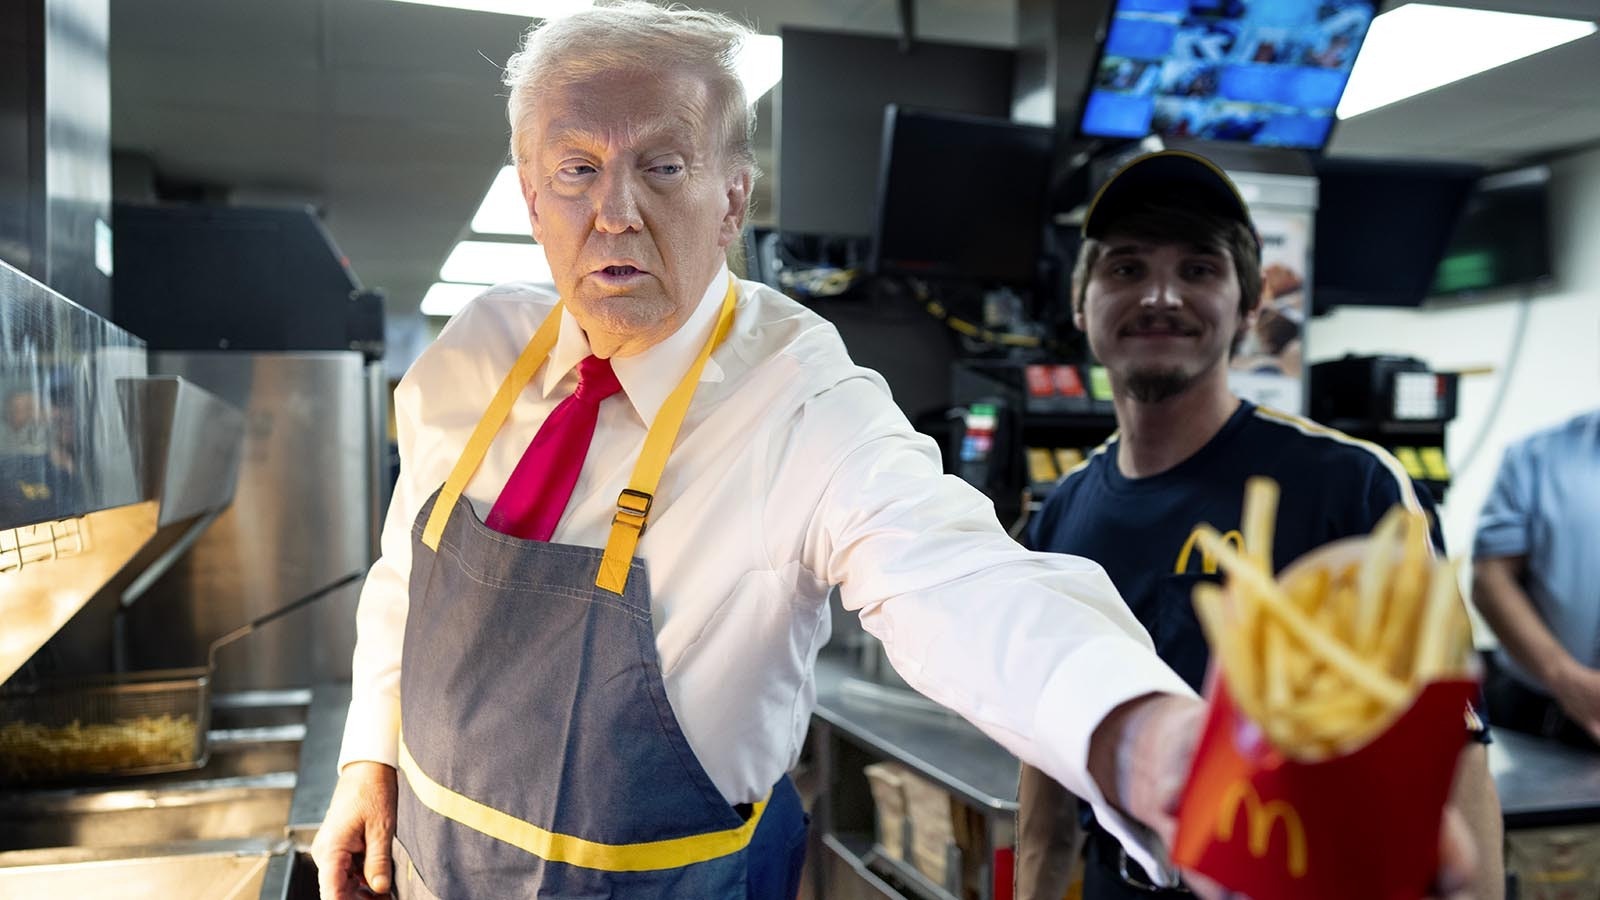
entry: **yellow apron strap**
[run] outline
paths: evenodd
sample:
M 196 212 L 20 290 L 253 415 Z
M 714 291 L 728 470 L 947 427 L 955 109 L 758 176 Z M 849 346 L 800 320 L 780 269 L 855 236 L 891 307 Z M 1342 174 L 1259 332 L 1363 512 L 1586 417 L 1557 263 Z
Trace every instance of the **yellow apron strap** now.
M 638 872 L 676 869 L 727 856 L 748 847 L 772 795 L 754 805 L 750 816 L 743 824 L 731 829 L 642 843 L 606 844 L 544 829 L 453 791 L 429 777 L 413 759 L 402 737 L 399 744 L 398 767 L 418 801 L 432 812 L 548 861 L 608 872 Z
M 644 445 L 627 486 L 617 498 L 617 514 L 611 517 L 611 535 L 606 540 L 605 554 L 600 558 L 600 570 L 594 580 L 595 586 L 619 595 L 628 583 L 628 570 L 646 523 L 650 518 L 650 507 L 673 445 L 678 441 L 678 433 L 707 361 L 733 325 L 733 308 L 739 298 L 732 275 L 728 279 L 728 293 L 722 297 L 722 311 L 717 317 L 717 326 L 682 380 L 667 398 L 644 440 Z
M 594 584 L 619 595 L 628 582 L 628 568 L 650 515 L 650 506 L 683 420 L 708 359 L 733 326 L 733 309 L 738 300 L 737 284 L 730 275 L 716 327 L 697 358 L 657 413 L 627 487 L 617 499 L 617 514 L 611 518 L 611 530 Z M 549 358 L 561 329 L 561 303 L 557 303 L 522 352 L 496 392 L 445 482 L 422 531 L 422 543 L 436 551 L 452 510 L 485 456 L 522 390 Z
M 478 423 L 440 492 L 424 529 L 423 543 L 431 549 L 437 551 L 440 538 L 456 502 L 481 463 L 493 439 L 508 416 L 518 396 L 548 357 L 554 347 L 558 337 L 563 306 L 558 302 L 525 347 L 501 384 L 485 413 Z

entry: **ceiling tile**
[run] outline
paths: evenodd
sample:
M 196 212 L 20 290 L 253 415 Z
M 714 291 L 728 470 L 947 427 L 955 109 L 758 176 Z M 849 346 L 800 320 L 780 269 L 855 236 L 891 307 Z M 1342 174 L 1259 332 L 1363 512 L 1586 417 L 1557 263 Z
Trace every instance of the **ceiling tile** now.
M 110 3 L 110 54 L 114 68 L 120 58 L 130 54 L 147 55 L 153 51 L 183 55 L 204 55 L 222 48 L 242 65 L 253 59 L 316 58 L 322 26 L 322 0 L 272 0 L 266 3 L 241 0 L 116 0 Z
M 257 110 L 270 113 L 285 112 L 315 113 L 320 109 L 325 75 L 320 66 L 291 60 L 256 61 L 244 66 L 238 60 L 219 53 L 209 58 L 203 56 L 152 52 L 127 65 L 113 65 L 112 99 L 114 117 L 124 108 L 137 111 L 145 103 L 178 105 L 201 108 Z
M 513 16 L 383 0 L 328 0 L 328 59 L 334 64 L 345 68 L 402 69 L 486 77 L 489 85 L 497 85 L 499 69 L 519 44 L 520 38 L 532 20 Z
M 1516 120 L 1511 127 L 1492 129 L 1470 135 L 1467 141 L 1470 145 L 1490 151 L 1507 151 L 1522 155 L 1531 155 L 1552 150 L 1600 142 L 1600 109 L 1559 108 L 1545 111 Z
M 166 174 L 264 190 L 302 191 L 321 198 L 330 230 L 366 284 L 389 288 L 392 309 L 414 309 L 504 158 L 507 133 L 498 68 L 517 45 L 526 19 L 381 0 L 115 0 L 111 3 L 114 146 L 146 154 Z M 1600 38 L 1589 38 L 1343 123 L 1330 149 L 1334 153 L 1503 162 L 1600 138 Z M 773 34 L 784 24 L 891 35 L 899 30 L 896 4 L 887 0 L 755 0 L 706 4 Z M 918 37 L 1007 47 L 1015 43 L 1015 0 L 917 0 Z M 1457 4 L 1600 19 L 1600 0 L 1434 0 Z M 761 160 L 771 155 L 771 97 L 760 101 L 757 142 Z M 759 205 L 776 185 L 771 161 L 756 195 Z

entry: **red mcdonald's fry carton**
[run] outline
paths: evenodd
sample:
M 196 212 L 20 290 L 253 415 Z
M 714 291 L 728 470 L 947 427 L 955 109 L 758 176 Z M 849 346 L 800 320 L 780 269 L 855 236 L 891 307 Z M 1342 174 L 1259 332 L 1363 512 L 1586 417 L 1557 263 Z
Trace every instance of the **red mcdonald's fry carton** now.
M 1439 864 L 1439 827 L 1466 734 L 1464 710 L 1477 691 L 1475 682 L 1464 679 L 1432 682 L 1424 687 L 1411 707 L 1369 743 L 1346 754 L 1310 763 L 1286 757 L 1232 702 L 1224 679 L 1214 673 L 1209 693 L 1211 706 L 1178 808 L 1178 829 L 1172 860 L 1254 900 L 1417 900 L 1428 896 Z
M 1245 491 L 1244 552 L 1236 552 L 1214 528 L 1201 528 L 1196 541 L 1228 570 L 1227 588 L 1196 586 L 1194 602 L 1213 652 L 1208 712 L 1180 800 L 1172 860 L 1254 900 L 1419 900 L 1430 895 L 1439 867 L 1439 833 L 1458 759 L 1467 739 L 1467 712 L 1478 691 L 1469 628 L 1459 594 L 1458 564 L 1433 558 L 1422 513 L 1401 508 L 1389 512 L 1367 537 L 1337 541 L 1306 554 L 1274 578 L 1268 568 L 1277 485 L 1252 479 Z

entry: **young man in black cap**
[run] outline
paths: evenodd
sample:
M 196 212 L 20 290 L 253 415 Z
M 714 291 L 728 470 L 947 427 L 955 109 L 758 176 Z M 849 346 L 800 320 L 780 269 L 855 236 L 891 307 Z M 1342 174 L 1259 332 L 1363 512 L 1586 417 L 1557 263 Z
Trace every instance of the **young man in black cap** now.
M 1262 293 L 1260 242 L 1245 204 L 1230 179 L 1209 160 L 1184 151 L 1164 151 L 1137 158 L 1114 174 L 1092 202 L 1082 230 L 1085 238 L 1073 276 L 1074 321 L 1110 375 L 1119 431 L 1060 483 L 1030 527 L 1028 544 L 1035 549 L 1077 554 L 1101 563 L 1155 643 L 1158 654 L 1198 691 L 1210 656 L 1190 599 L 1197 580 L 1219 580 L 1215 565 L 1189 540 L 1195 526 L 1206 522 L 1225 534 L 1240 528 L 1245 481 L 1256 474 L 1271 477 L 1282 487 L 1272 564 L 1278 570 L 1307 551 L 1339 538 L 1367 533 L 1395 503 L 1433 514 L 1432 501 L 1414 487 L 1401 465 L 1384 450 L 1299 418 L 1242 400 L 1228 388 L 1229 359 L 1237 337 L 1252 325 Z M 1501 897 L 1503 889 L 1499 811 L 1479 726 L 1464 751 L 1452 800 L 1468 821 L 1480 854 L 1476 897 Z M 1089 823 L 1084 900 L 1182 895 L 1182 891 L 1160 891 L 1094 822 Z M 1070 823 L 1068 794 L 1036 771 L 1024 768 L 1021 794 L 1023 831 Z M 1060 898 L 1065 843 L 1020 876 L 1021 897 Z

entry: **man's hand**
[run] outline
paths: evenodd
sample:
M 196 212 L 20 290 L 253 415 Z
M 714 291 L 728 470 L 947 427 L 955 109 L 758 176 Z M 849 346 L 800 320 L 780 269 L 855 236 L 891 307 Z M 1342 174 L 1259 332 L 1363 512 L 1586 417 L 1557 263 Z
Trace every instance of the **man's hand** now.
M 1570 660 L 1568 665 L 1561 667 L 1550 681 L 1550 688 L 1554 697 L 1566 715 L 1583 728 L 1595 741 L 1600 742 L 1600 672 Z
M 321 900 L 353 900 L 364 895 L 362 889 L 381 896 L 391 889 L 391 845 L 395 829 L 397 798 L 397 779 L 395 769 L 379 762 L 352 762 L 342 770 L 324 821 L 310 850 L 318 871 Z
M 1166 847 L 1171 847 L 1175 838 L 1177 805 L 1205 717 L 1206 705 L 1197 699 L 1172 695 L 1151 695 L 1120 705 L 1102 722 L 1091 740 L 1089 770 L 1106 798 L 1154 831 Z
M 1171 695 L 1150 695 L 1122 704 L 1103 720 L 1090 741 L 1089 772 L 1108 800 L 1154 831 L 1166 847 L 1173 846 L 1178 803 L 1205 718 L 1206 704 L 1196 699 Z M 1435 885 L 1435 895 L 1443 900 L 1472 900 L 1469 890 L 1478 859 L 1465 819 L 1455 808 L 1447 808 L 1441 825 L 1440 866 Z M 1184 872 L 1185 885 L 1204 900 L 1242 900 L 1242 895 L 1224 889 L 1197 873 Z

